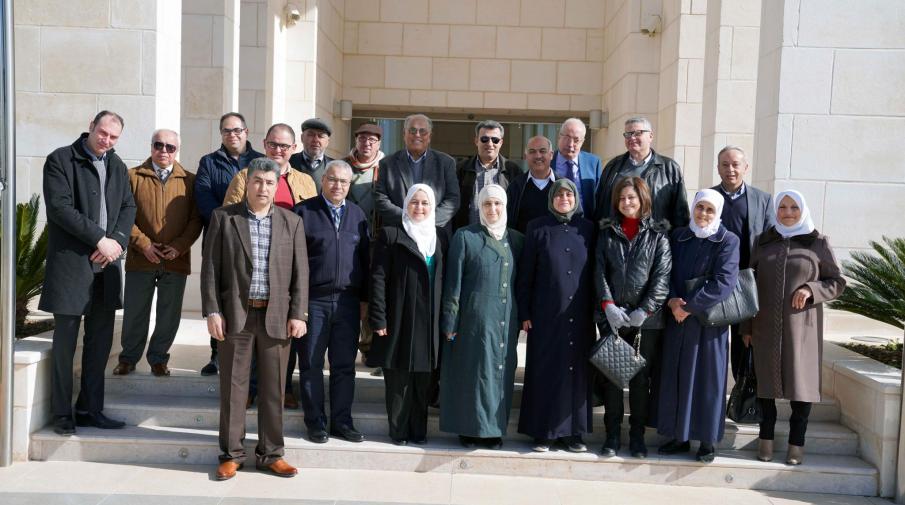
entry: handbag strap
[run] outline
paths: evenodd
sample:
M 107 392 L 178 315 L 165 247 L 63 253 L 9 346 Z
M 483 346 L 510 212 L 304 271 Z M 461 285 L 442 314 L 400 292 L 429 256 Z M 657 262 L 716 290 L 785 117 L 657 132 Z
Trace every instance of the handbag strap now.
M 635 354 L 636 358 L 641 356 L 640 350 L 641 338 L 641 331 L 639 327 L 636 331 L 634 338 L 633 345 L 633 346 L 635 350 Z

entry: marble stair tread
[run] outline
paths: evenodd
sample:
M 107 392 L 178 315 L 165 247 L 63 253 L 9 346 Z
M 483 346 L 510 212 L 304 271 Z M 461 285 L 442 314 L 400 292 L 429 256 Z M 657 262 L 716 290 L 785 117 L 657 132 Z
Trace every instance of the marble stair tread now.
M 303 467 L 407 470 L 420 472 L 431 471 L 504 475 L 524 475 L 591 480 L 613 480 L 703 486 L 841 493 L 856 495 L 875 495 L 877 491 L 877 470 L 857 457 L 808 454 L 804 465 L 793 467 L 782 464 L 780 460 L 767 463 L 755 460 L 755 451 L 720 450 L 713 464 L 705 465 L 694 461 L 691 455 L 661 457 L 652 449 L 651 456 L 643 460 L 625 457 L 603 458 L 592 452 L 574 455 L 561 449 L 539 454 L 532 451 L 530 442 L 523 440 L 506 441 L 502 450 L 470 449 L 461 448 L 453 437 L 431 437 L 427 445 L 395 446 L 385 437 L 374 436 L 361 444 L 332 439 L 325 444 L 315 444 L 300 438 L 286 437 L 286 458 L 290 463 Z M 74 437 L 59 437 L 48 427 L 33 434 L 32 460 L 74 460 L 131 463 L 176 464 L 217 464 L 217 430 L 128 426 L 121 430 L 103 430 L 80 427 Z M 250 431 L 246 442 L 251 456 L 256 437 Z

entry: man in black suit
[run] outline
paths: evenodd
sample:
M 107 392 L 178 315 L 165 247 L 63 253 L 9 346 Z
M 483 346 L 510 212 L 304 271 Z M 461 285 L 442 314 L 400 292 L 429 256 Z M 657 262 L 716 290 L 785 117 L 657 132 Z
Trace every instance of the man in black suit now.
M 522 171 L 518 164 L 508 160 L 500 154 L 504 141 L 504 126 L 498 122 L 493 120 L 480 121 L 476 126 L 474 142 L 477 149 L 476 155 L 460 161 L 456 168 L 456 174 L 460 184 L 461 205 L 454 219 L 454 225 L 456 229 L 479 222 L 479 210 L 475 204 L 477 195 L 486 184 L 496 184 L 506 189 L 509 185 Z
M 432 188 L 436 197 L 436 224 L 440 227 L 445 227 L 450 224 L 459 207 L 460 201 L 460 192 L 456 174 L 456 165 L 454 159 L 449 155 L 429 148 L 431 139 L 432 121 L 422 113 L 407 116 L 404 122 L 404 136 L 405 148 L 380 161 L 378 179 L 375 185 L 375 196 L 377 212 L 383 225 L 401 225 L 403 200 L 410 186 L 417 183 L 424 183 Z
M 126 166 L 113 149 L 123 130 L 124 122 L 118 114 L 103 110 L 89 124 L 89 130 L 71 145 L 57 149 L 47 157 L 43 171 L 43 187 L 47 216 L 48 243 L 45 280 L 39 308 L 54 315 L 52 387 L 52 410 L 54 432 L 65 436 L 74 435 L 76 426 L 92 426 L 104 429 L 121 428 L 125 423 L 107 418 L 102 412 L 104 405 L 104 371 L 111 350 L 115 311 L 122 307 L 120 258 L 128 243 L 136 212 Z M 82 361 L 81 389 L 75 405 L 75 416 L 72 409 L 73 363 L 82 316 L 85 327 Z
M 745 183 L 744 178 L 750 169 L 743 149 L 729 144 L 718 152 L 718 172 L 722 183 L 711 188 L 723 195 L 725 202 L 721 216 L 722 224 L 740 238 L 740 269 L 748 268 L 752 250 L 758 236 L 770 226 L 774 219 L 771 195 Z M 738 325 L 731 325 L 731 339 L 730 360 L 733 377 L 737 378 L 744 356 L 744 346 L 738 330 Z
M 333 131 L 328 124 L 319 118 L 312 118 L 303 122 L 301 126 L 301 139 L 303 150 L 292 155 L 289 160 L 290 166 L 295 169 L 307 174 L 314 180 L 318 195 L 321 191 L 321 181 L 327 164 L 334 159 L 325 154 Z

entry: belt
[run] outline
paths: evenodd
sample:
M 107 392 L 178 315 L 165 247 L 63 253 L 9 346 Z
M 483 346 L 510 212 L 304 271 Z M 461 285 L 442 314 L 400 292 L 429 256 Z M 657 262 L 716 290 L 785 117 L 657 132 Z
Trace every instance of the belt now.
M 264 299 L 248 299 L 247 304 L 248 307 L 257 309 L 264 308 L 268 307 L 268 300 Z

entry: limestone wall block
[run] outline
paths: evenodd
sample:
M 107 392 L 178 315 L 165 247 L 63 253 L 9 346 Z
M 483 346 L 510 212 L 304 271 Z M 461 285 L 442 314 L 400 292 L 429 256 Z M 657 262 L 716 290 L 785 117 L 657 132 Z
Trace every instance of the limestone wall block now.
M 558 67 L 557 92 L 568 94 L 600 94 L 602 90 L 602 67 L 600 63 L 588 62 L 559 62 Z
M 385 22 L 401 22 L 424 23 L 428 22 L 429 2 L 422 0 L 385 0 L 380 2 L 380 21 Z
M 450 27 L 449 46 L 449 56 L 454 57 L 461 57 L 472 58 L 477 57 L 488 58 L 492 58 L 496 56 L 496 28 L 491 26 L 475 26 L 465 25 L 455 26 Z
M 434 58 L 432 62 L 432 89 L 462 90 L 469 90 L 469 85 L 470 61 L 466 59 L 442 58 Z
M 93 95 L 69 93 L 64 94 L 16 92 L 16 153 L 18 157 L 26 156 L 43 157 L 58 147 L 72 144 L 81 132 L 87 132 L 89 123 L 98 111 L 97 98 Z M 53 114 L 47 113 L 54 110 Z
M 39 25 L 59 27 L 85 27 L 104 28 L 109 26 L 110 18 L 110 3 L 105 1 L 89 0 L 44 0 L 39 2 L 34 0 L 14 0 L 15 25 Z
M 343 59 L 343 84 L 352 87 L 372 87 L 377 88 L 383 86 L 385 81 L 385 58 L 381 56 L 365 56 L 345 55 Z
M 506 60 L 478 59 L 471 59 L 470 64 L 469 89 L 473 90 L 488 91 L 508 91 L 510 83 L 510 62 Z
M 833 114 L 851 114 L 885 116 L 905 116 L 905 51 L 867 50 L 840 50 L 835 53 L 833 74 L 831 110 Z
M 403 54 L 407 56 L 427 56 L 444 57 L 449 54 L 449 26 L 445 25 L 415 24 L 405 24 L 403 34 Z
M 372 0 L 345 0 L 345 7 L 344 16 L 347 21 L 380 21 L 380 2 Z
M 527 95 L 524 93 L 509 93 L 489 92 L 484 95 L 484 107 L 492 109 L 525 109 L 527 105 Z
M 459 91 L 449 91 L 447 94 L 447 105 L 450 107 L 468 109 L 483 108 L 483 93 L 479 92 Z
M 111 5 L 111 25 L 116 28 L 124 28 L 152 30 L 156 28 L 156 21 L 157 7 L 156 2 L 144 0 L 112 0 Z
M 520 0 L 496 0 L 489 2 L 485 1 L 480 3 L 480 8 L 479 15 L 476 16 L 476 24 L 483 25 L 506 26 L 518 26 L 520 23 L 520 15 L 521 9 Z
M 557 67 L 555 62 L 525 61 L 520 61 L 516 60 L 511 62 L 511 81 L 510 90 L 518 92 L 545 93 L 556 93 L 556 81 L 557 77 L 556 72 Z
M 431 58 L 425 57 L 409 57 L 387 56 L 385 62 L 386 67 L 385 74 L 385 88 L 430 89 L 432 86 L 432 65 Z
M 437 24 L 474 24 L 476 20 L 477 4 L 477 0 L 456 0 L 454 3 L 447 0 L 430 0 L 429 5 L 429 22 Z
M 358 38 L 358 54 L 387 55 L 402 55 L 403 25 L 392 23 L 363 23 L 359 23 Z M 385 1 L 382 5 L 386 5 Z
M 410 97 L 411 105 L 415 106 L 434 107 L 446 107 L 446 91 L 411 90 Z
M 604 21 L 604 13 L 605 5 L 603 1 L 599 0 L 566 0 L 565 9 L 565 26 L 569 27 L 584 28 L 599 28 L 603 27 Z
M 124 94 L 128 93 L 141 94 L 141 31 L 103 30 L 80 28 L 42 29 L 40 58 L 42 89 L 47 92 Z M 84 67 L 89 62 L 93 72 L 84 73 Z
M 41 28 L 32 26 L 24 26 L 16 25 L 14 29 L 15 45 L 15 79 L 16 91 L 41 91 L 41 66 L 34 63 L 34 56 L 40 53 L 40 36 Z
M 570 110 L 570 97 L 567 95 L 563 95 L 540 93 L 528 93 L 527 100 L 528 108 L 534 110 L 566 111 Z
M 541 58 L 542 34 L 542 30 L 535 28 L 507 27 L 498 27 L 496 34 L 496 55 L 500 58 L 523 59 L 537 60 Z
M 520 25 L 525 26 L 554 27 L 561 27 L 564 25 L 565 7 L 565 0 L 521 0 Z
M 905 30 L 901 29 L 905 21 L 905 4 L 898 0 L 861 0 L 855 5 L 845 0 L 800 0 L 801 18 L 798 29 L 798 44 L 805 46 L 854 48 L 905 48 Z
M 584 61 L 586 58 L 586 51 L 587 33 L 585 29 L 562 28 L 543 28 L 542 58 L 546 60 L 571 61 Z
M 825 114 L 830 112 L 830 101 L 832 86 L 833 64 L 833 50 L 829 49 L 795 48 L 782 48 L 781 79 L 779 86 L 779 113 L 796 113 Z

